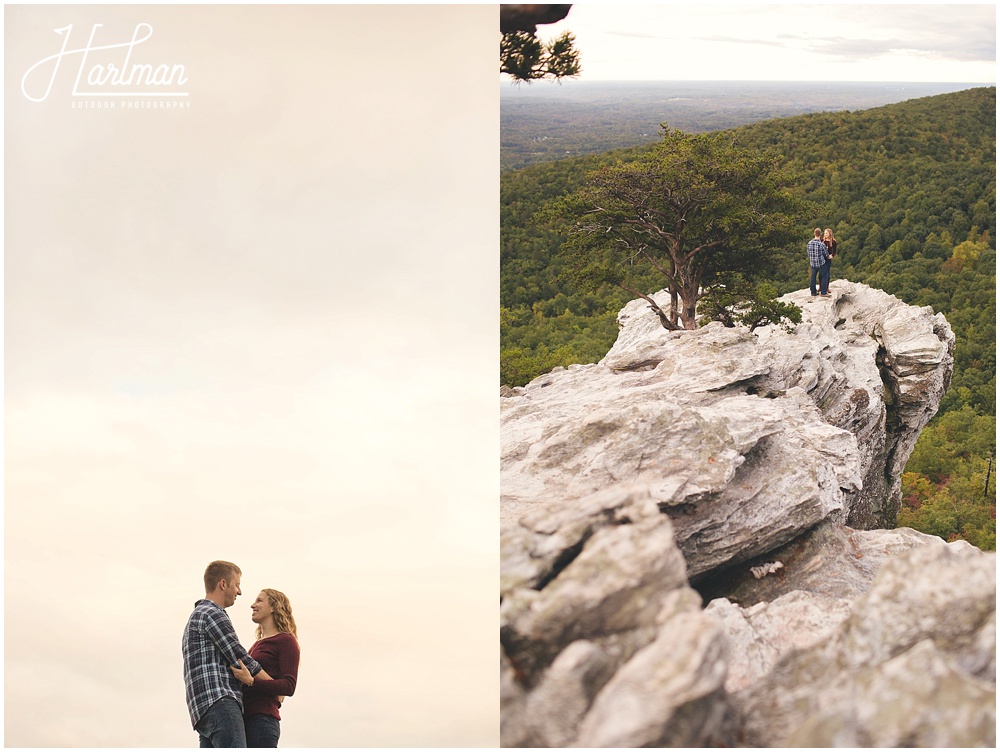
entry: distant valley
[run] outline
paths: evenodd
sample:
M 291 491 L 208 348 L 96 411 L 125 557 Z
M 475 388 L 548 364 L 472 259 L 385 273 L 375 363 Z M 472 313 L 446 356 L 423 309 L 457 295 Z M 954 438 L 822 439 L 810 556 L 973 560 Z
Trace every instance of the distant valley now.
M 950 83 L 728 82 L 703 81 L 637 82 L 592 82 L 570 81 L 561 83 L 543 82 L 516 85 L 504 82 L 500 87 L 501 119 L 501 171 L 521 168 L 532 164 L 650 143 L 658 139 L 661 123 L 690 132 L 721 130 L 769 119 L 819 112 L 853 111 L 972 88 L 977 84 Z

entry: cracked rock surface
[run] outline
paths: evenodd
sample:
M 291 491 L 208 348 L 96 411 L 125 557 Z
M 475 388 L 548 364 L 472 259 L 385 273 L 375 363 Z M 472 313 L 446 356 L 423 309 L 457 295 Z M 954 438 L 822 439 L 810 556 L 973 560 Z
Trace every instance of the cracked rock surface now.
M 733 700 L 743 718 L 740 743 L 750 746 L 950 747 L 995 746 L 995 693 L 996 558 L 962 542 L 922 545 L 887 561 L 866 593 L 850 604 L 850 614 L 830 633 L 809 646 L 787 652 L 762 678 L 735 693 Z
M 501 738 L 504 746 L 712 746 L 730 741 L 733 731 L 726 726 L 733 713 L 724 689 L 726 644 L 722 628 L 701 610 L 701 596 L 687 585 L 685 560 L 674 542 L 672 522 L 644 487 L 617 487 L 580 500 L 578 517 L 575 506 L 536 511 L 501 537 Z
M 993 746 L 995 717 L 995 555 L 893 526 L 899 503 L 899 476 L 922 426 L 930 419 L 950 381 L 954 340 L 945 318 L 865 286 L 837 280 L 828 299 L 811 300 L 804 290 L 784 297 L 803 306 L 803 321 L 791 334 L 772 326 L 752 332 L 713 324 L 692 332 L 666 332 L 641 300 L 621 310 L 619 339 L 602 363 L 556 370 L 520 388 L 501 390 L 501 739 L 504 746 L 570 747 L 653 746 Z
M 689 576 L 695 577 L 781 546 L 825 519 L 863 529 L 894 526 L 900 502 L 900 474 L 922 428 L 932 416 L 952 378 L 954 337 L 943 315 L 906 305 L 886 292 L 839 280 L 831 285 L 831 299 L 810 299 L 806 290 L 784 296 L 803 307 L 803 320 L 791 334 L 775 326 L 753 331 L 714 324 L 690 332 L 665 331 L 642 300 L 630 302 L 619 315 L 620 336 L 601 363 L 555 370 L 501 397 L 501 528 L 513 525 L 533 510 L 569 502 L 619 484 L 642 484 L 674 523 L 676 539 L 687 560 Z

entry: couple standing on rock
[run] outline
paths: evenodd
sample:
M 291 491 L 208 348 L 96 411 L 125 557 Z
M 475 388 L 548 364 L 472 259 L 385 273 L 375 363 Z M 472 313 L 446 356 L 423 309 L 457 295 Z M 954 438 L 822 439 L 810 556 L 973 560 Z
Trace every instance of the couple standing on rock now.
M 814 238 L 807 244 L 807 251 L 810 267 L 810 293 L 812 297 L 830 297 L 828 290 L 830 279 L 830 260 L 836 256 L 837 242 L 834 237 L 832 229 L 828 228 L 824 231 L 819 228 L 814 229 Z M 817 276 L 819 280 L 819 292 L 817 292 Z

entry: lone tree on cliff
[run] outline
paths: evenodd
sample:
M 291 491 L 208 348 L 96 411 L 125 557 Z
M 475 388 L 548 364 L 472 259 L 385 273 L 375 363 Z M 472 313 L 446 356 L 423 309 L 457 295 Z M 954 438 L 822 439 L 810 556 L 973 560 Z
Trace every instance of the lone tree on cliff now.
M 696 306 L 703 297 L 711 298 L 713 316 L 731 325 L 736 321 L 753 324 L 739 314 L 760 309 L 761 293 L 769 290 L 756 284 L 767 277 L 791 243 L 799 239 L 795 217 L 805 205 L 791 194 L 792 177 L 779 166 L 776 156 L 740 147 L 733 134 L 689 134 L 663 127 L 663 139 L 635 160 L 604 167 L 591 174 L 583 188 L 557 203 L 556 214 L 570 221 L 561 253 L 568 257 L 571 280 L 591 290 L 607 282 L 647 301 L 666 329 L 696 329 Z M 653 270 L 670 295 L 670 310 L 663 311 L 651 296 L 638 289 Z M 770 300 L 768 323 L 778 323 L 777 318 L 798 319 L 800 309 Z

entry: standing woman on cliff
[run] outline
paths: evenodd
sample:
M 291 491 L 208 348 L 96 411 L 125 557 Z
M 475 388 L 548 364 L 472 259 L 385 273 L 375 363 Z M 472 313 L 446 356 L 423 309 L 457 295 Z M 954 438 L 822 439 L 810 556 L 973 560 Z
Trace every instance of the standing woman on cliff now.
M 257 640 L 248 652 L 273 678 L 269 680 L 256 679 L 243 667 L 231 669 L 244 686 L 244 720 L 248 747 L 277 747 L 280 734 L 280 707 L 285 697 L 294 694 L 300 655 L 296 626 L 288 598 L 278 590 L 263 589 L 251 607 L 253 620 L 257 625 L 256 635 Z
M 832 228 L 826 228 L 823 237 L 823 241 L 827 248 L 830 259 L 835 258 L 837 246 L 837 242 L 834 236 Z
M 829 258 L 826 262 L 826 276 L 829 284 L 832 267 L 832 259 L 836 256 L 837 248 L 837 243 L 831 228 L 825 228 L 822 240 L 827 249 Z
M 833 258 L 836 254 L 837 242 L 834 236 L 833 230 L 830 228 L 826 228 L 823 237 L 823 242 L 827 247 L 830 258 Z

